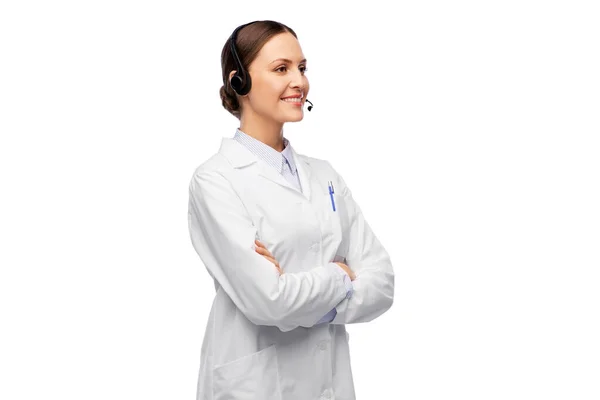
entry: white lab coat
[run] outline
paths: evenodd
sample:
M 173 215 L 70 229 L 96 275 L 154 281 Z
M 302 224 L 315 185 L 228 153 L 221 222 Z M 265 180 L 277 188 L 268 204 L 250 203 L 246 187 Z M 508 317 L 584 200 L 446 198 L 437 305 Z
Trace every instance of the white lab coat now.
M 371 230 L 343 179 L 327 161 L 293 153 L 303 192 L 298 191 L 279 173 L 232 138 L 224 138 L 219 151 L 195 170 L 190 183 L 188 222 L 192 244 L 214 281 L 216 293 L 210 312 L 203 341 L 197 392 L 197 400 L 310 400 L 314 399 L 355 400 L 355 395 L 348 343 L 349 337 L 344 324 L 369 322 L 390 309 L 394 295 L 394 274 L 389 255 Z M 345 273 L 339 266 L 328 263 L 344 259 L 356 275 L 352 297 L 347 299 L 343 278 Z M 254 238 L 261 241 L 280 264 L 283 274 L 279 274 L 273 263 L 254 250 Z M 331 323 L 314 324 L 335 306 L 338 312 Z M 336 211 L 332 209 L 328 180 L 333 182 Z

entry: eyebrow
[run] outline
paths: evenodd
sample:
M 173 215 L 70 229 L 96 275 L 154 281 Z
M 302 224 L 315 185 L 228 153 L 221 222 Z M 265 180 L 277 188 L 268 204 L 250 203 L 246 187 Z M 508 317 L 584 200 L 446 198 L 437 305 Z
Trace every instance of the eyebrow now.
M 284 58 L 278 58 L 278 59 L 271 61 L 270 65 L 271 64 L 277 61 L 284 61 L 288 63 L 292 63 L 292 61 L 288 59 Z M 306 63 L 307 61 L 308 60 L 304 59 L 299 62 L 301 63 Z

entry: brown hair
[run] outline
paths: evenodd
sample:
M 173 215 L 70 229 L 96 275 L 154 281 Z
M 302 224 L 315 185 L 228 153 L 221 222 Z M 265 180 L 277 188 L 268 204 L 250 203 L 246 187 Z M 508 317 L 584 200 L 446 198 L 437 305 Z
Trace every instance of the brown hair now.
M 256 21 L 242 28 L 238 31 L 235 43 L 237 53 L 246 71 L 248 71 L 248 67 L 257 56 L 264 44 L 274 36 L 281 33 L 289 32 L 297 38 L 296 33 L 289 27 L 279 22 L 268 20 Z M 230 36 L 223 47 L 221 55 L 221 61 L 223 85 L 220 89 L 220 95 L 223 107 L 238 119 L 241 119 L 241 110 L 237 95 L 230 84 L 229 75 L 232 71 L 237 69 L 231 49 Z

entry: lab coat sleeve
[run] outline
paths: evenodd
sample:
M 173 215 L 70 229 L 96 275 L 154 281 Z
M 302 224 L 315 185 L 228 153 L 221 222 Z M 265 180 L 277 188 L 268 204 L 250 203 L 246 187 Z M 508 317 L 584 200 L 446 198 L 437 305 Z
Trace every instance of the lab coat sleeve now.
M 190 183 L 189 192 L 188 222 L 191 240 L 194 248 L 212 277 L 231 299 L 238 309 L 254 324 L 276 326 L 284 332 L 300 327 L 311 327 L 325 314 L 347 296 L 344 281 L 345 272 L 339 266 L 328 263 L 304 272 L 279 274 L 273 263 L 255 251 L 256 229 L 242 201 L 227 179 L 219 171 L 197 170 Z
M 326 322 L 331 322 L 335 317 L 337 313 L 337 312 L 336 308 L 333 308 L 333 309 L 319 320 L 316 324 L 320 324 Z M 344 280 L 346 287 L 347 292 L 346 294 L 346 298 L 348 298 L 352 295 L 353 289 L 353 288 L 351 280 L 347 274 L 345 277 L 344 275 Z
M 348 217 L 348 231 L 343 233 L 349 241 L 345 264 L 355 273 L 356 277 L 353 281 L 353 291 L 352 296 L 336 305 L 337 314 L 331 324 L 347 324 L 368 322 L 380 316 L 392 306 L 394 297 L 394 284 L 395 278 L 390 256 L 378 239 L 365 219 L 360 207 L 353 198 L 350 190 L 341 176 L 335 172 L 338 178 L 338 189 L 342 193 Z

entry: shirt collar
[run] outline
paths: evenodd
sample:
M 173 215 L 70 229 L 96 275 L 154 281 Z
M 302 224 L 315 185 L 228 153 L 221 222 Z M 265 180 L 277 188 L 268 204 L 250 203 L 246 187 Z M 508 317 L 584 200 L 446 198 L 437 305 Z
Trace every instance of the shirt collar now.
M 292 152 L 290 141 L 284 136 L 283 139 L 284 148 L 282 152 L 279 152 L 270 146 L 247 134 L 237 128 L 233 139 L 241 143 L 256 156 L 261 159 L 281 173 L 282 171 L 284 159 L 290 164 L 292 173 L 296 173 L 296 166 Z

